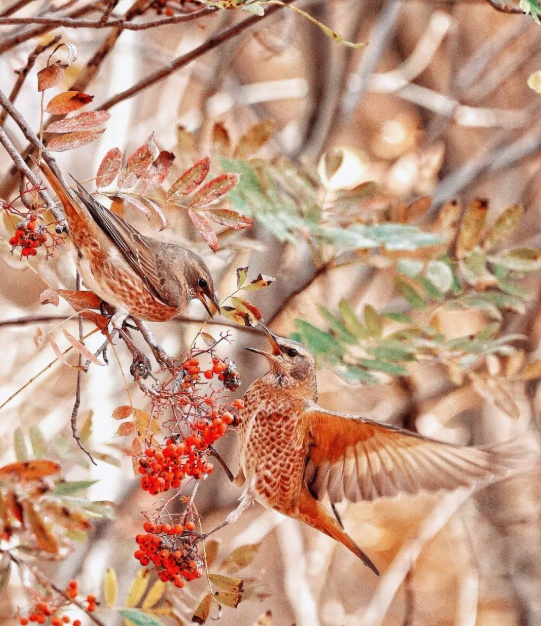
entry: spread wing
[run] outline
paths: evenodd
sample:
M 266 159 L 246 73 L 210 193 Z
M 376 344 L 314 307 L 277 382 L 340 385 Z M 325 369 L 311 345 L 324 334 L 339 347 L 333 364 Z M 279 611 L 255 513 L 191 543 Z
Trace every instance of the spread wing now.
M 132 269 L 143 281 L 151 293 L 160 301 L 167 305 L 175 308 L 179 305 L 181 296 L 180 287 L 177 282 L 168 281 L 168 289 L 165 288 L 163 277 L 173 271 L 165 257 L 159 254 L 149 246 L 148 240 L 129 224 L 95 200 L 76 180 L 78 190 L 74 191 L 86 208 L 94 220 L 107 236 L 112 240 Z M 173 289 L 176 283 L 177 289 Z
M 515 444 L 505 444 L 487 448 L 452 445 L 425 438 L 410 432 L 364 419 L 326 411 L 314 404 L 305 413 L 309 426 L 309 450 L 304 479 L 311 492 L 318 498 L 328 495 L 332 503 L 347 499 L 351 501 L 372 500 L 381 497 L 392 497 L 404 493 L 414 494 L 423 491 L 452 490 L 490 481 L 497 477 L 502 477 L 524 464 L 524 450 Z

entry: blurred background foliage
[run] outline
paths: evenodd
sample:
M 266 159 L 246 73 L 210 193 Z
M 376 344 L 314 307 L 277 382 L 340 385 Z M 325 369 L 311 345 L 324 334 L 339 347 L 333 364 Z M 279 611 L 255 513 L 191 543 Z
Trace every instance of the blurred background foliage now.
M 311 0 L 295 4 L 347 40 L 369 44 L 359 49 L 337 44 L 316 25 L 284 7 L 149 87 L 115 103 L 115 96 L 250 16 L 244 11 L 217 10 L 190 22 L 136 32 L 1 24 L 0 89 L 8 94 L 34 47 L 56 33 L 77 47 L 80 58 L 67 69 L 62 88 L 86 90 L 112 114 L 104 133 L 90 145 L 57 156 L 61 169 L 86 182 L 94 178 L 105 152 L 117 146 L 129 155 L 153 133 L 155 145 L 176 155 L 165 189 L 202 157 L 211 157 L 212 176 L 240 173 L 239 184 L 227 194 L 224 206 L 254 220 L 251 230 L 213 226 L 220 247 L 214 255 L 199 236 L 186 210 L 169 202 L 166 190 L 152 194 L 169 226 L 159 235 L 160 219 L 144 220 L 136 200 L 115 197 L 116 208 L 145 233 L 170 241 L 185 241 L 205 257 L 223 297 L 236 291 L 238 267 L 249 267 L 250 281 L 260 274 L 277 278 L 268 288 L 242 294 L 259 308 L 275 333 L 292 335 L 310 347 L 318 358 L 320 405 L 361 415 L 456 443 L 489 444 L 520 436 L 534 443 L 538 440 L 541 372 L 539 299 L 541 258 L 539 166 L 541 162 L 540 96 L 528 86 L 528 78 L 541 67 L 541 31 L 530 16 L 499 11 L 489 2 Z M 467 500 L 462 494 L 410 498 L 341 507 L 347 530 L 385 572 L 379 580 L 333 541 L 257 505 L 207 547 L 220 572 L 242 576 L 246 589 L 236 610 L 230 596 L 222 596 L 222 624 L 330 625 L 516 625 L 541 623 L 540 477 L 532 471 L 492 486 Z M 75 576 L 86 592 L 107 599 L 128 611 L 138 606 L 171 624 L 171 605 L 186 622 L 206 590 L 201 582 L 168 597 L 144 580 L 132 555 L 142 511 L 152 504 L 132 477 L 131 463 L 111 415 L 127 398 L 121 371 L 129 372 L 129 355 L 119 349 L 119 361 L 84 375 L 78 428 L 99 464 L 92 467 L 69 437 L 77 372 L 57 362 L 1 410 L 1 465 L 26 458 L 51 458 L 61 463 L 66 482 L 55 483 L 53 496 L 71 502 L 78 515 L 71 539 L 79 540 L 68 559 L 39 564 L 62 587 Z M 74 289 L 74 267 L 69 243 L 46 260 L 39 254 L 27 264 L 2 244 L 0 405 L 55 358 L 49 343 L 34 346 L 36 327 L 46 334 L 73 313 L 67 302 L 42 307 L 39 296 L 47 287 Z M 232 358 L 243 378 L 239 396 L 266 366 L 241 348 L 261 342 L 257 333 L 217 319 L 205 327 L 214 336 L 228 329 L 235 343 L 219 346 L 220 356 Z M 46 2 L 37 9 L 30 3 L 5 3 L 1 17 L 54 14 L 96 20 L 108 5 L 117 16 L 132 11 L 130 3 Z M 201 485 L 197 502 L 206 529 L 222 521 L 240 494 L 218 470 Z M 184 319 L 152 326 L 170 355 L 185 352 L 201 325 L 201 307 L 194 303 Z M 40 98 L 34 82 L 39 59 L 15 102 L 32 129 L 38 130 Z M 8 625 L 25 601 L 20 581 L 12 575 L 0 597 L 0 619 Z M 155 1 L 139 22 L 195 10 L 195 4 Z M 10 202 L 17 194 L 18 181 L 3 150 L 0 197 Z M 229 435 L 219 447 L 231 467 L 237 468 L 235 436 Z M 9 117 L 4 129 L 21 153 L 27 144 Z M 32 533 L 46 543 L 55 539 L 34 515 Z M 61 520 L 56 500 L 37 503 L 55 522 Z M 147 400 L 132 382 L 129 388 L 135 404 L 148 411 Z M 26 490 L 24 482 L 13 488 L 11 474 L 2 486 L 4 496 Z M 12 225 L 4 219 L 3 240 L 12 236 Z M 85 519 L 103 514 L 89 533 Z M 120 619 L 109 610 L 103 619 L 109 625 Z M 115 520 L 110 519 L 109 500 L 118 504 Z M 96 350 L 100 340 L 91 337 L 86 346 Z M 77 336 L 76 320 L 65 324 Z

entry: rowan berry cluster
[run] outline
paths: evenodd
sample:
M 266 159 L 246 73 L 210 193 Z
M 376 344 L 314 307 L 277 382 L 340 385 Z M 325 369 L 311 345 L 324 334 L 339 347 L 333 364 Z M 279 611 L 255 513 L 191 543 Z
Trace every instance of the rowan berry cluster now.
M 47 229 L 43 226 L 39 226 L 36 219 L 33 218 L 19 223 L 16 228 L 15 234 L 10 238 L 9 242 L 13 249 L 19 246 L 21 247 L 21 256 L 25 257 L 37 255 L 37 248 L 44 244 L 47 240 Z
M 56 601 L 43 599 L 36 601 L 34 605 L 27 616 L 21 616 L 18 623 L 22 626 L 26 626 L 33 623 L 38 624 L 48 624 L 51 626 L 63 626 L 67 625 L 76 626 L 81 626 L 81 620 L 77 619 L 72 620 L 71 617 L 64 613 L 66 606 L 66 598 L 73 601 L 79 594 L 78 582 L 75 580 L 71 580 L 66 588 L 64 595 L 59 597 L 60 601 Z M 90 613 L 96 611 L 97 602 L 96 597 L 92 595 L 87 595 L 85 603 L 85 610 Z
M 183 525 L 157 524 L 147 521 L 143 526 L 147 534 L 137 534 L 136 539 L 139 549 L 135 551 L 134 555 L 141 565 L 146 567 L 152 563 L 160 579 L 164 582 L 171 582 L 178 588 L 184 587 L 185 583 L 201 577 L 203 562 L 197 550 L 197 546 L 194 540 L 196 536 L 194 523 L 190 521 Z

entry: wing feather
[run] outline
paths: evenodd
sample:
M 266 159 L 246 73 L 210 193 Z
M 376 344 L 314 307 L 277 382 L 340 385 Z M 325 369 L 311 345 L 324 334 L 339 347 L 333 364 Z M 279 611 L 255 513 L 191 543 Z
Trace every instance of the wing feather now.
M 305 481 L 311 492 L 319 498 L 327 494 L 333 504 L 346 498 L 351 501 L 372 500 L 381 497 L 393 497 L 403 493 L 415 494 L 422 491 L 452 490 L 481 483 L 486 483 L 509 474 L 514 470 L 530 467 L 523 448 L 514 443 L 502 444 L 491 447 L 471 447 L 448 444 L 431 439 L 397 428 L 376 423 L 370 420 L 326 411 L 314 404 L 308 407 L 305 413 L 309 427 L 309 442 L 308 457 L 305 473 Z

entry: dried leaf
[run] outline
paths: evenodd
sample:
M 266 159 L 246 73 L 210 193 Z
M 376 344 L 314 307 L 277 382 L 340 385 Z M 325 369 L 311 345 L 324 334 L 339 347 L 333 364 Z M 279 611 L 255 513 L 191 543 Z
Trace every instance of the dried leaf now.
M 24 504 L 24 510 L 25 518 L 35 536 L 39 548 L 44 551 L 53 554 L 58 554 L 58 544 L 55 538 L 46 525 L 42 517 L 38 513 L 30 501 L 26 500 Z
M 213 151 L 221 156 L 229 156 L 231 152 L 231 139 L 229 133 L 224 124 L 220 122 L 216 122 L 213 127 L 212 132 L 212 139 Z
M 17 461 L 22 462 L 26 462 L 28 459 L 28 451 L 26 445 L 24 434 L 21 427 L 17 427 L 14 432 L 14 450 Z
M 485 224 L 488 210 L 488 201 L 484 199 L 476 199 L 470 203 L 463 216 L 456 245 L 456 254 L 459 259 L 464 258 L 480 241 Z
M 245 313 L 233 307 L 226 306 L 222 306 L 221 309 L 222 314 L 228 319 L 233 322 L 243 326 L 251 327 L 253 326 L 251 318 Z
M 144 197 L 144 201 L 150 206 L 159 217 L 161 222 L 160 231 L 165 229 L 167 226 L 167 222 L 164 214 L 161 208 L 157 203 L 152 200 L 148 198 Z
M 243 290 L 248 291 L 259 290 L 269 286 L 271 284 L 276 280 L 275 278 L 264 274 L 259 274 L 257 278 L 249 283 L 249 284 L 243 287 Z
M 237 309 L 247 314 L 252 317 L 257 321 L 262 320 L 262 315 L 259 309 L 253 305 L 249 302 L 241 298 L 233 296 L 231 297 L 231 301 Z
M 233 592 L 237 593 L 242 592 L 244 588 L 244 584 L 242 579 L 234 577 L 226 576 L 227 575 L 209 573 L 208 576 L 209 581 L 216 586 L 225 591 Z M 208 559 L 207 562 L 208 565 Z
M 261 544 L 257 543 L 255 544 L 247 544 L 239 547 L 232 551 L 228 557 L 223 562 L 221 566 L 222 569 L 229 573 L 234 573 L 247 566 L 252 562 Z
M 117 196 L 138 210 L 149 220 L 153 214 L 146 204 L 141 201 L 138 197 L 131 194 L 122 193 L 118 193 Z
M 157 421 L 147 413 L 139 409 L 134 409 L 133 412 L 134 416 L 134 420 L 138 430 L 146 436 L 149 432 L 155 434 L 160 433 L 161 429 Z
M 150 578 L 150 571 L 146 568 L 141 568 L 137 573 L 131 585 L 130 590 L 126 599 L 125 604 L 126 608 L 136 607 L 147 589 Z
M 90 130 L 105 123 L 110 118 L 110 114 L 106 111 L 93 111 L 91 112 L 84 112 L 62 120 L 49 124 L 46 130 L 47 132 L 56 133 L 60 133 Z
M 118 596 L 118 580 L 116 572 L 113 567 L 109 567 L 106 571 L 104 579 L 104 595 L 107 606 L 110 608 L 114 607 L 116 604 Z
M 211 209 L 204 212 L 205 215 L 210 219 L 215 222 L 233 229 L 238 230 L 249 228 L 253 225 L 253 220 L 235 211 L 227 209 Z
M 68 91 L 57 95 L 51 99 L 45 109 L 46 112 L 53 115 L 63 115 L 81 108 L 94 100 L 94 96 L 77 91 Z
M 115 434 L 119 436 L 129 436 L 135 434 L 136 430 L 135 424 L 134 423 L 130 421 L 131 422 L 124 422 L 120 424 Z
M 175 155 L 171 152 L 167 151 L 161 151 L 155 161 L 150 166 L 147 171 L 143 174 L 138 183 L 137 191 L 142 195 L 148 194 L 160 186 L 165 180 L 175 159 Z
M 119 148 L 113 148 L 108 151 L 102 160 L 99 166 L 96 179 L 96 187 L 101 188 L 106 187 L 112 183 L 118 174 L 122 166 L 122 161 L 123 157 L 122 152 Z
M 412 202 L 407 208 L 406 212 L 407 218 L 409 222 L 416 220 L 423 216 L 430 207 L 432 203 L 432 197 L 428 196 L 424 196 Z
M 66 57 L 64 61 L 57 61 L 62 67 L 66 68 L 72 65 L 78 58 L 78 54 L 76 46 L 72 43 L 62 42 L 54 49 L 53 54 L 54 54 L 61 50 L 65 53 Z
M 233 157 L 239 159 L 245 159 L 257 152 L 271 137 L 275 130 L 275 123 L 271 120 L 263 120 L 253 125 L 239 141 L 234 151 Z
M 187 195 L 196 189 L 204 180 L 208 174 L 210 169 L 210 159 L 205 157 L 197 162 L 190 168 L 183 173 L 173 184 L 167 194 L 167 199 L 173 201 Z
M 50 344 L 57 358 L 70 367 L 76 368 L 78 366 L 72 366 L 68 361 L 65 356 L 60 349 L 54 338 L 52 333 L 49 333 L 47 336 Z
M 536 380 L 541 377 L 541 360 L 538 359 L 531 362 L 526 365 L 522 370 L 518 376 L 523 380 Z
M 538 271 L 541 267 L 541 250 L 532 248 L 519 248 L 503 252 L 498 255 L 489 255 L 488 258 L 490 262 L 515 271 L 524 272 Z
M 516 205 L 512 205 L 507 208 L 501 213 L 485 238 L 483 243 L 483 247 L 485 250 L 489 250 L 500 244 L 504 240 L 510 236 L 516 228 L 522 218 L 525 210 L 523 206 L 518 204 Z
M 124 405 L 118 407 L 113 411 L 112 416 L 114 419 L 119 420 L 125 419 L 130 416 L 131 416 L 133 410 L 131 406 Z
M 209 616 L 212 603 L 212 594 L 207 594 L 201 601 L 195 610 L 192 617 L 192 622 L 202 625 L 206 622 Z
M 239 289 L 243 286 L 247 278 L 248 269 L 250 269 L 247 267 L 236 268 L 237 288 Z
M 206 332 L 202 331 L 201 330 L 200 335 L 202 339 L 207 346 L 214 346 L 217 342 L 217 340 L 210 334 Z
M 341 166 L 343 162 L 344 156 L 342 149 L 338 148 L 334 148 L 325 153 L 324 158 L 324 168 L 326 180 L 330 181 L 331 179 L 336 173 Z
M 158 579 L 152 586 L 149 591 L 143 602 L 142 607 L 144 609 L 149 609 L 153 607 L 161 600 L 165 591 L 166 587 L 166 583 Z
M 137 180 L 137 176 L 134 172 L 130 171 L 125 167 L 120 172 L 118 175 L 117 184 L 119 189 L 128 189 L 132 187 L 136 184 Z
M 44 305 L 45 304 L 52 304 L 57 307 L 59 303 L 59 298 L 58 291 L 53 289 L 46 289 L 40 294 L 39 298 L 40 304 Z
M 104 316 L 93 311 L 84 310 L 79 313 L 79 316 L 90 321 L 100 330 L 107 336 L 108 336 L 106 329 L 109 323 L 110 319 Z
M 102 301 L 98 296 L 91 291 L 81 291 L 57 290 L 56 293 L 69 303 L 75 311 L 80 311 L 84 309 L 101 309 Z
M 242 594 L 232 592 L 224 591 L 219 591 L 214 593 L 214 598 L 221 604 L 223 604 L 232 608 L 236 608 L 242 599 Z
M 190 207 L 199 207 L 207 205 L 221 197 L 236 186 L 239 181 L 239 174 L 235 173 L 227 173 L 218 176 L 210 181 L 205 185 L 190 199 Z
M 210 539 L 205 542 L 205 552 L 206 564 L 207 568 L 212 566 L 212 565 L 216 559 L 221 543 L 221 541 L 217 539 Z
M 78 148 L 88 144 L 96 140 L 104 131 L 104 129 L 97 129 L 99 130 L 88 131 L 84 131 L 69 133 L 55 137 L 48 142 L 47 147 L 48 151 L 59 152 L 66 151 Z
M 200 235 L 214 252 L 216 252 L 219 246 L 218 239 L 209 220 L 202 214 L 189 209 L 188 214 L 194 226 Z
M 58 84 L 64 79 L 65 71 L 61 64 L 57 62 L 50 65 L 44 68 L 37 73 L 38 83 L 38 91 L 41 92 L 46 90 Z
M 73 348 L 79 352 L 83 358 L 97 365 L 103 366 L 105 363 L 100 362 L 98 358 L 88 350 L 85 346 L 63 327 L 62 328 L 64 335 Z
M 37 327 L 34 333 L 33 339 L 36 346 L 38 348 L 42 345 L 43 341 L 43 333 L 40 327 Z

